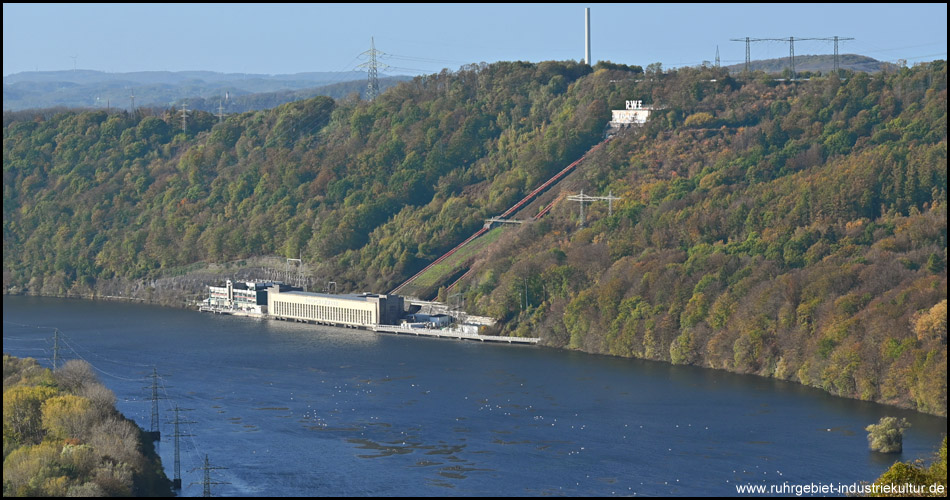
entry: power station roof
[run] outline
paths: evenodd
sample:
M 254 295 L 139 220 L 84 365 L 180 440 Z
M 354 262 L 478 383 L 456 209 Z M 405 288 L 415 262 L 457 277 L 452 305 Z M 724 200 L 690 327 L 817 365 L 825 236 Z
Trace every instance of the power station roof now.
M 296 291 L 286 291 L 284 292 L 280 292 L 280 295 L 296 295 L 310 297 L 343 300 L 367 301 L 367 299 L 380 297 L 380 295 L 363 293 L 365 294 L 329 294 L 312 292 Z

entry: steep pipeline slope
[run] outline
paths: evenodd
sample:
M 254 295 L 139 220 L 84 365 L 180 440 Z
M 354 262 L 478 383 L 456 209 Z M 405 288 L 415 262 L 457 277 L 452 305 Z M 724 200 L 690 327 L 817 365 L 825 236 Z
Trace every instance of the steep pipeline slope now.
M 583 155 L 550 178 L 500 215 L 495 219 L 504 219 L 520 209 L 551 187 L 555 185 L 580 164 L 593 152 L 602 147 L 610 139 L 606 139 L 591 148 Z M 441 256 L 404 282 L 389 292 L 393 294 L 397 294 L 404 290 L 413 282 L 439 264 L 458 252 L 464 247 L 487 232 L 491 227 L 491 222 L 487 222 L 484 226 L 458 245 Z M 437 282 L 448 278 L 448 276 L 433 278 Z M 539 217 L 548 211 L 553 203 L 542 213 L 538 214 Z

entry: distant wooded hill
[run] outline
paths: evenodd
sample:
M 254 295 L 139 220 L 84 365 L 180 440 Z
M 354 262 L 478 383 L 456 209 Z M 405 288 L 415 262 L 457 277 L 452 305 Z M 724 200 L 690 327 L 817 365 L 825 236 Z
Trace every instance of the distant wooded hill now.
M 899 67 L 891 63 L 879 61 L 869 57 L 855 54 L 839 54 L 839 69 L 861 72 L 874 73 L 887 70 L 894 71 Z M 834 70 L 834 55 L 801 55 L 795 57 L 795 68 L 797 73 L 806 72 L 826 74 Z M 767 73 L 782 73 L 789 65 L 789 60 L 786 56 L 782 58 L 750 61 L 750 71 L 763 71 Z M 745 68 L 744 63 L 726 66 L 731 74 L 741 73 Z
M 282 75 L 234 73 L 221 73 L 206 71 L 160 71 L 113 73 L 89 70 L 20 72 L 3 78 L 3 111 L 61 107 L 70 108 L 107 108 L 128 109 L 132 103 L 131 95 L 135 96 L 135 107 L 161 108 L 185 106 L 191 109 L 216 113 L 220 110 L 227 114 L 267 109 L 286 103 L 318 96 L 340 99 L 356 92 L 365 98 L 366 76 L 363 72 L 312 72 Z M 841 54 L 839 58 L 839 68 L 872 73 L 889 69 L 896 70 L 897 66 L 868 57 L 854 54 Z M 796 71 L 827 74 L 834 68 L 834 55 L 803 55 L 796 57 Z M 781 74 L 788 66 L 788 58 L 751 61 L 750 70 Z M 412 78 L 405 76 L 380 77 L 380 91 Z M 733 74 L 744 71 L 744 63 L 725 67 Z
M 318 87 L 307 88 L 296 90 L 291 89 L 234 96 L 232 94 L 227 100 L 222 96 L 184 98 L 173 103 L 172 107 L 178 108 L 183 104 L 190 110 L 206 111 L 217 114 L 219 111 L 225 114 L 241 113 L 251 111 L 271 109 L 286 103 L 298 101 L 320 96 L 341 99 L 354 95 L 359 95 L 360 99 L 366 99 L 367 82 L 365 76 L 361 79 L 349 81 Z M 379 78 L 379 87 L 382 92 L 399 83 L 411 79 L 405 76 Z
M 322 95 L 335 98 L 343 97 L 353 92 L 365 93 L 366 75 L 360 72 L 316 72 L 285 75 L 271 75 L 209 72 L 205 71 L 110 73 L 86 70 L 71 71 L 25 72 L 3 77 L 3 111 L 58 107 L 77 108 L 110 108 L 129 109 L 134 94 L 136 107 L 162 107 L 178 106 L 184 102 L 189 108 L 218 112 L 219 102 L 224 105 L 224 113 L 236 113 L 273 107 L 287 102 Z M 381 91 L 410 77 L 402 76 L 380 78 Z M 224 101 L 226 93 L 230 99 Z

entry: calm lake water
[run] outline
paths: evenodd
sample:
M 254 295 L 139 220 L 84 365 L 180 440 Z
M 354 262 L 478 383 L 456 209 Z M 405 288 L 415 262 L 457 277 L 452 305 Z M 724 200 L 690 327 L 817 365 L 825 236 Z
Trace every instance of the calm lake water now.
M 874 404 L 837 398 L 800 385 L 703 369 L 577 353 L 546 348 L 409 337 L 291 323 L 224 316 L 138 304 L 5 296 L 3 300 L 3 349 L 12 355 L 35 358 L 50 367 L 54 327 L 62 332 L 61 357 L 81 357 L 95 365 L 101 380 L 117 394 L 119 410 L 148 430 L 151 424 L 150 377 L 154 365 L 162 378 L 160 409 L 163 438 L 158 447 L 168 476 L 174 476 L 173 407 L 184 407 L 181 448 L 182 496 L 200 496 L 204 455 L 218 468 L 211 473 L 214 496 L 477 496 L 736 495 L 736 484 L 848 484 L 873 480 L 893 462 L 931 456 L 947 428 L 946 419 Z M 914 425 L 905 433 L 903 454 L 886 456 L 868 451 L 865 427 L 884 416 L 906 417 Z

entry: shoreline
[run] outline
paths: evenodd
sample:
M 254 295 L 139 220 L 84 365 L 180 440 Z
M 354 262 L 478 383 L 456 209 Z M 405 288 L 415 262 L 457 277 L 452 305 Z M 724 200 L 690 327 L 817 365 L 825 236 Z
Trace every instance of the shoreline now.
M 874 400 L 866 400 L 859 398 L 834 394 L 818 386 L 804 384 L 799 381 L 760 375 L 753 373 L 745 373 L 709 366 L 695 364 L 691 365 L 676 365 L 680 366 L 690 366 L 698 368 L 715 370 L 740 375 L 749 375 L 764 379 L 769 379 L 792 383 L 805 387 L 816 389 L 828 395 L 838 398 L 857 401 L 862 401 L 900 409 L 912 411 L 925 415 L 948 418 L 948 414 L 942 414 L 925 412 L 913 407 Z M 59 296 L 28 293 L 11 293 L 6 289 L 2 295 L 58 298 L 88 300 L 121 301 L 138 301 L 138 303 L 183 309 L 191 309 L 192 305 L 186 301 L 181 305 L 177 305 L 155 301 L 150 301 L 145 298 L 108 296 L 95 295 L 89 296 L 75 295 Z M 617 359 L 630 359 L 655 362 L 670 365 L 675 365 L 668 361 L 634 357 L 617 356 L 612 354 L 591 352 L 579 349 L 553 346 L 544 342 L 544 338 L 540 336 L 537 346 L 547 347 L 557 349 L 582 353 L 589 355 L 606 356 Z M 328 325 L 341 328 L 342 326 Z
M 377 324 L 357 325 L 352 325 L 340 323 L 298 320 L 280 318 L 266 314 L 250 312 L 237 309 L 229 309 L 206 306 L 198 306 L 198 311 L 224 315 L 229 315 L 264 320 L 286 321 L 335 327 L 339 328 L 358 329 L 371 331 L 379 333 L 389 333 L 397 335 L 409 335 L 451 339 L 514 344 L 525 344 L 536 345 L 541 341 L 540 337 L 531 338 L 524 337 L 495 336 L 467 333 L 449 328 L 416 328 L 400 325 Z

